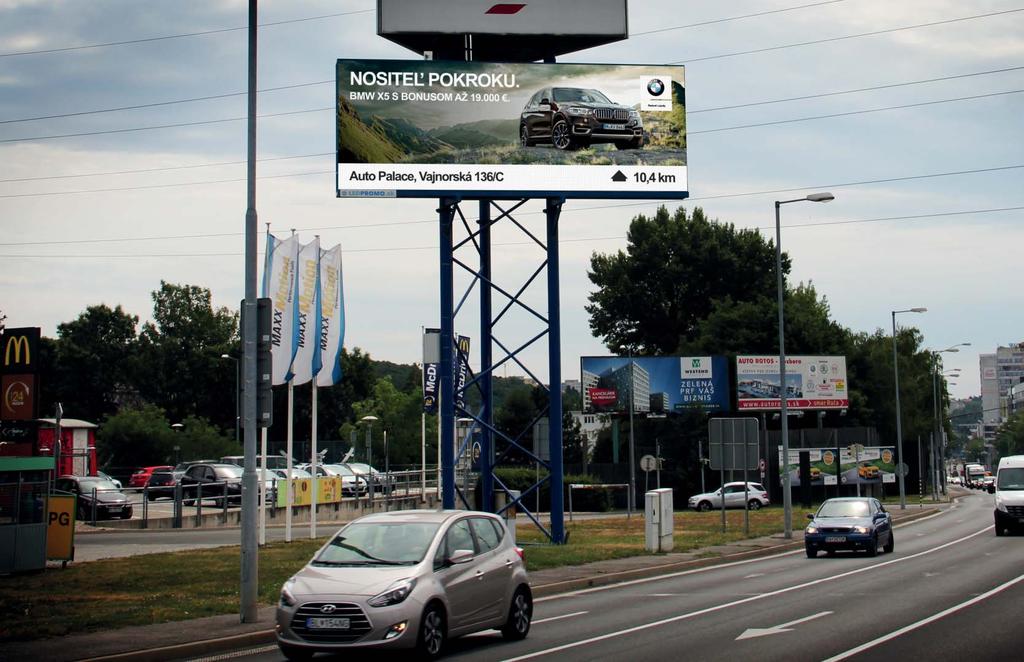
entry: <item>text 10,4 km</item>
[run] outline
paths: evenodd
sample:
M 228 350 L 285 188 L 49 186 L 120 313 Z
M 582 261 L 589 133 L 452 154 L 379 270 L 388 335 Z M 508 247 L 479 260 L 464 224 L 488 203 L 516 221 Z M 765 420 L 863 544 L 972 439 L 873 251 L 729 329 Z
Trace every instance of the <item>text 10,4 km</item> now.
M 644 172 L 640 171 L 633 174 L 635 181 L 642 184 L 670 184 L 676 182 L 676 176 L 671 174 L 665 174 L 653 172 Z

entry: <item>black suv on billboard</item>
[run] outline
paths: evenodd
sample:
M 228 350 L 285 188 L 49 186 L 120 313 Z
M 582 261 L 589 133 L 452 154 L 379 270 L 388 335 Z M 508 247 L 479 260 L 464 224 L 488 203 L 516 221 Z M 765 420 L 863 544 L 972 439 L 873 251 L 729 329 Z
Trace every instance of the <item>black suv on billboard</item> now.
M 554 87 L 540 90 L 528 101 L 521 115 L 520 128 L 520 144 L 525 148 L 541 142 L 553 144 L 558 150 L 569 150 L 597 143 L 614 143 L 618 149 L 638 149 L 644 146 L 644 131 L 639 112 L 630 107 L 614 103 L 598 90 L 566 87 Z

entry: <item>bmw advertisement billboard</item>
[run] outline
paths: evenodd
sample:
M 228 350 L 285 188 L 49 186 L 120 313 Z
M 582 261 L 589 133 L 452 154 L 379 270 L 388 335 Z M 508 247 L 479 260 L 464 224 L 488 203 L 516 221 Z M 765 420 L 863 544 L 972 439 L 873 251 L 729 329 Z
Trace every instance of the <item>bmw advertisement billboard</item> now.
M 586 413 L 628 413 L 631 401 L 635 413 L 661 415 L 693 410 L 702 411 L 729 411 L 729 385 L 728 362 L 724 356 L 681 357 L 581 357 L 581 381 L 583 408 Z
M 342 59 L 337 61 L 337 196 L 342 197 L 542 197 L 546 195 L 585 198 L 686 198 L 687 192 L 685 81 L 683 66 L 511 63 Z

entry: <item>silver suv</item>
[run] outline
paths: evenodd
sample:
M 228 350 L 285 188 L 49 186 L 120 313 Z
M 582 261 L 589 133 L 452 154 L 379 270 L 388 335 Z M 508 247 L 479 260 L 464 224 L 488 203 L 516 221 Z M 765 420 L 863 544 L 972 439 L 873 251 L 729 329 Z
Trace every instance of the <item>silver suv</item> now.
M 318 651 L 334 652 L 374 648 L 417 648 L 427 659 L 439 657 L 448 638 L 498 627 L 506 639 L 519 640 L 528 636 L 534 607 L 520 548 L 516 547 L 502 521 L 491 513 L 459 511 L 399 511 L 367 515 L 348 524 L 317 552 L 312 561 L 284 584 L 277 610 L 277 639 L 282 652 L 289 660 L 306 660 Z
M 744 496 L 750 510 L 757 510 L 763 506 L 767 506 L 770 502 L 766 491 L 760 483 L 747 482 L 746 492 L 744 488 L 744 482 L 728 482 L 721 488 L 715 491 L 691 496 L 688 501 L 688 507 L 700 511 L 722 508 L 723 492 L 726 508 L 744 508 Z

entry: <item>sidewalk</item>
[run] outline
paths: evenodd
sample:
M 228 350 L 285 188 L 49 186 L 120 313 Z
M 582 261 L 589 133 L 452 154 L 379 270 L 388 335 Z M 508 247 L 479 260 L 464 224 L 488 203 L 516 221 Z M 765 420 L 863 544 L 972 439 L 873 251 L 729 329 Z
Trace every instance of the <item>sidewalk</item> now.
M 145 662 L 207 655 L 233 649 L 274 643 L 274 606 L 259 609 L 259 619 L 256 623 L 240 624 L 236 613 L 192 620 L 131 627 L 35 641 L 8 643 L 0 651 L 0 661 L 33 659 L 63 662 L 86 659 L 125 662 Z M 802 549 L 802 525 L 796 521 L 792 539 L 786 540 L 779 534 L 686 552 L 639 556 L 530 572 L 531 585 L 535 598 L 746 559 Z M 908 506 L 907 511 L 893 511 L 894 522 L 900 523 L 922 518 L 939 511 L 938 506 Z

